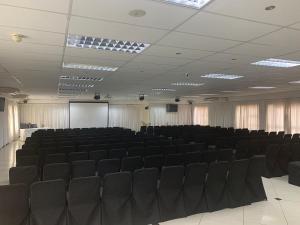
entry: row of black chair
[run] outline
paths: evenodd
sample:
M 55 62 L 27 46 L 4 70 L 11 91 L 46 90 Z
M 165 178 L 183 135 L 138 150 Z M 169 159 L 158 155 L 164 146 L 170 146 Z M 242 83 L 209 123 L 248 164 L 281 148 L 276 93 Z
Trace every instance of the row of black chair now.
M 198 163 L 188 165 L 185 169 L 183 166 L 163 167 L 159 181 L 159 170 L 155 168 L 136 170 L 132 175 L 128 172 L 122 172 L 105 175 L 103 182 L 103 189 L 100 194 L 100 179 L 96 177 L 78 178 L 71 180 L 69 186 L 68 199 L 66 195 L 65 182 L 61 180 L 45 181 L 33 183 L 30 190 L 30 207 L 25 184 L 18 185 L 0 186 L 0 218 L 2 223 L 12 225 L 26 223 L 30 211 L 30 221 L 31 225 L 86 225 L 134 225 L 146 225 L 183 217 L 198 213 L 242 206 L 258 201 L 267 200 L 261 178 L 264 166 L 264 157 L 257 156 L 249 160 L 235 161 L 231 164 L 224 162 L 213 163 L 209 165 Z

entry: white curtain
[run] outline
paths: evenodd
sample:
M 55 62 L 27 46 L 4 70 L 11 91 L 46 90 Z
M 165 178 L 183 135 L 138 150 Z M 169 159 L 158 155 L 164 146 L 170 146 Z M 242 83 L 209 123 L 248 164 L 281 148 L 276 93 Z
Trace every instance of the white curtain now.
M 248 104 L 246 105 L 238 105 L 236 106 L 235 115 L 235 127 L 238 128 L 247 128 L 250 130 L 258 130 L 260 126 L 259 125 L 259 105 L 257 104 Z
M 31 104 L 21 104 L 20 107 L 20 117 L 21 123 L 28 123 L 37 124 L 38 127 L 44 127 L 56 129 L 61 128 L 68 128 L 69 126 L 69 104 L 37 104 L 33 103 Z
M 235 112 L 234 110 L 235 104 L 230 102 L 222 102 L 218 103 L 212 103 L 208 105 L 209 107 L 209 125 L 212 126 L 231 127 L 235 126 L 234 125 L 234 116 Z
M 116 105 L 110 104 L 109 107 L 109 126 L 112 127 L 120 127 L 129 128 L 133 130 L 138 131 L 140 128 L 143 118 L 143 111 L 144 107 L 140 105 Z
M 290 133 L 294 134 L 295 133 L 300 133 L 300 102 L 292 102 L 287 110 L 288 114 L 288 116 L 287 120 L 289 124 L 290 132 Z
M 178 112 L 166 112 L 166 105 L 164 104 L 160 104 L 158 105 L 151 105 L 150 108 L 150 123 L 152 126 L 169 125 L 188 125 L 192 124 L 192 106 L 190 105 L 178 105 Z
M 266 131 L 270 132 L 275 131 L 275 132 L 284 131 L 285 129 L 284 123 L 285 117 L 285 104 L 283 103 L 269 103 L 268 105 L 267 103 L 266 114 Z
M 193 112 L 193 123 L 194 125 L 198 125 L 207 126 L 209 123 L 209 117 L 208 110 L 208 106 L 195 106 Z

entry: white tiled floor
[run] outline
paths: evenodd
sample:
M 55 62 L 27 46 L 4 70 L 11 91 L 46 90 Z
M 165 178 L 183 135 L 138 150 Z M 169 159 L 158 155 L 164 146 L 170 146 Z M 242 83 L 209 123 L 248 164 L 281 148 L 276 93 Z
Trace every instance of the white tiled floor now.
M 268 201 L 260 202 L 247 206 L 234 209 L 226 209 L 218 212 L 198 214 L 186 218 L 160 223 L 163 225 L 300 225 L 300 187 L 289 185 L 286 177 L 277 178 L 267 179 L 263 178 L 264 184 L 268 198 Z M 10 167 L 15 165 L 15 150 L 19 148 L 22 144 L 22 142 L 15 142 L 0 150 L 0 184 L 8 184 L 8 172 Z M 275 200 L 274 198 L 280 198 L 283 200 L 279 201 Z

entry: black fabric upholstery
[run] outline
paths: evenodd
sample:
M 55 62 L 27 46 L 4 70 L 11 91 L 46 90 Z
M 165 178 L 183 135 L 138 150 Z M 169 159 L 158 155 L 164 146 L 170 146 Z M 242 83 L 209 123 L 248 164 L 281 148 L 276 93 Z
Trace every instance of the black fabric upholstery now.
M 120 159 L 104 159 L 106 160 L 101 160 L 98 162 L 98 166 L 97 170 L 98 172 L 98 176 L 102 178 L 103 177 L 107 174 L 111 173 L 115 173 L 120 171 Z
M 132 206 L 131 202 L 132 186 L 132 180 L 131 173 L 127 172 L 119 172 L 121 173 L 109 174 L 104 177 L 102 199 L 102 224 L 109 225 L 132 225 Z
M 29 204 L 27 186 L 24 184 L 15 184 L 13 185 L 6 185 L 0 186 L 0 224 L 7 225 L 28 225 Z
M 39 175 L 38 170 L 36 166 L 26 166 L 24 167 L 14 167 L 10 168 L 9 173 L 9 180 L 10 184 L 18 184 L 22 183 L 27 185 L 27 187 L 31 187 L 29 186 L 34 182 L 39 180 Z
M 300 161 L 293 161 L 295 162 L 290 162 L 288 167 L 289 177 L 289 183 L 300 187 Z
M 55 164 L 48 164 L 44 166 L 43 173 L 43 179 L 44 181 L 51 180 L 62 179 L 67 183 L 69 182 L 70 176 L 70 165 L 67 163 L 57 163 Z
M 69 152 L 68 159 L 69 157 L 69 162 L 77 161 L 82 160 L 88 160 L 89 156 L 88 158 L 88 153 L 86 152 L 71 152 L 70 154 Z
M 144 153 L 145 156 L 148 156 L 161 154 L 161 151 L 159 146 L 147 146 L 149 147 L 145 148 Z
M 132 147 L 128 148 L 128 155 L 129 157 L 134 156 L 142 156 L 140 157 L 144 156 L 144 147 L 139 146 L 141 147 L 136 146 L 138 147 Z
M 165 159 L 165 164 L 163 165 L 167 166 L 171 166 L 182 165 L 184 164 L 184 155 L 180 153 L 176 154 L 171 154 L 166 156 Z
M 109 158 L 120 158 L 120 159 L 127 156 L 127 154 L 126 149 L 113 149 L 109 151 Z
M 280 149 L 280 145 L 276 144 L 272 144 L 274 145 L 269 145 L 266 151 L 266 161 L 267 177 L 278 177 L 282 175 L 283 173 L 280 168 L 277 160 Z
M 254 156 L 254 157 L 250 159 L 247 175 L 246 182 L 248 190 L 247 192 L 248 194 L 248 199 L 251 203 L 254 202 L 263 201 L 267 199 L 265 191 L 263 185 L 262 180 L 262 176 L 264 176 L 265 172 L 265 164 L 266 166 L 265 160 L 265 156 Z
M 183 192 L 185 209 L 186 214 L 189 215 L 205 212 L 207 209 L 204 192 L 206 176 L 206 174 L 208 166 L 206 163 L 195 163 L 187 165 L 186 170 L 184 186 Z
M 223 209 L 228 207 L 228 202 L 226 196 L 226 185 L 228 166 L 228 162 L 214 162 L 210 164 L 208 173 L 205 192 L 208 209 L 210 211 L 214 211 Z
M 218 161 L 226 161 L 231 162 L 233 158 L 233 150 L 231 149 L 221 149 L 218 153 Z
M 139 169 L 143 167 L 143 162 L 141 157 L 137 156 L 138 157 L 126 157 L 122 159 L 121 168 L 122 171 L 131 171 L 131 172 L 137 169 Z
M 157 168 L 151 168 L 147 169 L 136 170 L 133 175 L 133 189 L 132 193 L 133 215 L 133 225 L 137 225 L 158 224 L 159 220 L 159 214 L 157 194 L 158 170 Z
M 49 154 L 46 156 L 45 163 L 47 164 L 58 163 L 62 163 L 66 162 L 66 155 L 63 153 L 59 153 L 55 154 Z
M 55 180 L 51 181 L 47 181 L 39 182 L 34 183 L 31 187 L 31 208 L 30 225 L 66 225 L 66 211 L 65 182 L 62 180 Z
M 189 152 L 184 155 L 184 164 L 187 165 L 193 163 L 200 163 L 202 160 L 202 155 L 200 151 L 197 151 L 193 152 Z
M 248 170 L 249 160 L 247 159 L 243 159 L 241 160 L 233 161 L 230 166 L 228 175 L 227 188 L 228 199 L 229 203 L 229 207 L 233 208 L 243 206 L 248 204 L 247 197 L 246 199 L 247 193 L 246 179 Z
M 160 217 L 160 221 L 165 221 L 183 217 L 185 216 L 183 196 L 183 188 L 184 166 L 173 166 L 171 167 L 163 167 L 162 169 L 160 183 L 158 192 L 159 200 Z
M 72 164 L 72 176 L 73 178 L 84 177 L 94 176 L 95 174 L 96 168 L 95 161 L 93 160 L 83 160 L 81 161 L 73 161 Z
M 87 177 L 83 178 L 76 178 L 71 180 L 69 187 L 68 210 L 68 225 L 100 225 L 101 220 L 100 211 L 100 181 L 99 177 Z
M 164 164 L 164 159 L 163 155 L 155 155 L 151 156 L 148 156 L 144 158 L 144 167 L 147 168 L 158 168 L 160 170 Z
M 39 157 L 35 155 L 31 155 L 29 156 L 21 156 L 17 158 L 17 162 L 16 163 L 17 167 L 20 166 L 31 166 L 33 165 L 38 166 L 39 164 Z
M 107 159 L 108 155 L 107 157 L 107 151 L 105 150 L 101 150 L 97 151 L 91 151 L 89 154 L 89 158 L 90 160 L 94 160 L 96 163 L 101 160 L 106 159 Z

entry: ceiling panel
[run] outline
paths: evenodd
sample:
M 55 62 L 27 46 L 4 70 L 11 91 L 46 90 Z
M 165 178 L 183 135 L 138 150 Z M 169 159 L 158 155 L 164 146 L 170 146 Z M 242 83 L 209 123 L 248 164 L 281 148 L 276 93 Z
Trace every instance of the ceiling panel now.
M 200 50 L 213 51 L 221 51 L 234 46 L 240 43 L 240 42 L 211 38 L 183 33 L 177 32 L 172 32 L 160 41 L 157 43 L 161 45 L 172 46 L 182 48 L 187 48 L 195 50 L 196 49 Z
M 2 4 L 20 7 L 24 7 L 28 8 L 35 9 L 50 11 L 64 13 L 68 13 L 69 3 L 70 5 L 69 0 L 53 0 L 49 1 L 31 0 L 21 0 L 23 1 L 17 0 L 0 0 L 0 4 Z
M 50 31 L 54 32 L 65 33 L 67 19 L 67 15 L 60 14 L 41 11 L 14 7 L 0 5 L 0 12 L 1 10 L 0 19 L 0 25 L 4 26 L 8 26 L 40 30 L 45 31 Z
M 149 72 L 153 74 L 157 74 L 164 73 L 169 70 L 174 69 L 178 66 L 174 65 L 170 65 L 162 64 L 163 65 L 147 63 L 139 62 L 130 62 L 120 68 L 119 71 L 130 72 Z
M 294 50 L 300 50 L 300 43 L 299 39 L 300 35 L 300 31 L 289 29 L 287 29 L 285 28 L 278 31 L 267 35 L 263 37 L 257 39 L 252 42 L 270 45 L 274 46 L 278 46 L 290 48 L 292 46 Z
M 199 59 L 201 58 L 212 54 L 212 52 L 206 51 L 195 50 L 189 49 L 185 49 L 173 47 L 161 46 L 157 45 L 153 45 L 145 50 L 143 53 L 143 55 L 147 55 L 163 57 L 175 57 L 179 59 L 183 58 L 190 59 Z
M 102 0 L 89 0 L 88 5 L 86 1 L 78 0 L 74 0 L 72 14 L 77 15 L 101 19 L 120 22 L 122 23 L 133 24 L 144 26 L 160 28 L 165 29 L 172 29 L 176 26 L 184 21 L 194 14 L 198 12 L 197 10 L 189 8 L 184 8 L 173 5 L 153 1 L 145 0 L 108 0 L 110 1 Z M 144 10 L 146 13 L 146 15 L 142 17 L 133 17 L 129 15 L 130 11 L 136 9 Z
M 105 38 L 121 40 L 126 41 L 136 41 L 148 43 L 152 43 L 158 40 L 165 35 L 167 31 L 149 28 L 146 28 L 138 26 L 119 23 L 110 22 L 72 16 L 71 21 L 70 19 L 69 33 L 74 34 L 79 34 L 88 36 L 92 36 L 101 38 Z
M 259 21 L 264 23 L 275 24 L 285 26 L 300 21 L 299 7 L 300 9 L 300 0 L 291 0 L 287 1 L 279 0 L 267 0 L 263 1 L 259 0 L 216 0 L 206 7 L 204 11 L 208 11 L 235 17 L 243 18 L 255 21 Z M 270 5 L 274 5 L 277 7 L 271 11 L 266 11 L 265 8 Z
M 217 15 L 204 12 L 200 12 L 197 16 L 195 16 L 182 25 L 176 29 L 178 31 L 216 37 L 227 39 L 242 41 L 246 41 L 278 29 L 278 27 L 244 20 L 234 18 L 230 17 Z
M 135 62 L 151 63 L 154 64 L 165 64 L 170 65 L 179 66 L 183 65 L 192 61 L 191 59 L 180 59 L 173 57 L 165 57 L 153 56 L 145 55 L 141 55 L 137 57 L 132 61 Z
M 264 58 L 262 58 L 253 56 L 243 55 L 234 54 L 222 53 L 216 53 L 216 54 L 202 58 L 203 61 L 222 62 L 226 62 L 231 65 L 238 65 L 249 64 L 260 60 Z

